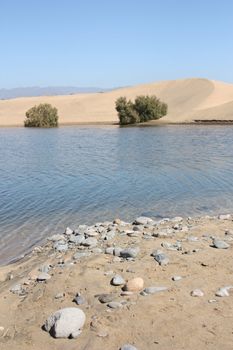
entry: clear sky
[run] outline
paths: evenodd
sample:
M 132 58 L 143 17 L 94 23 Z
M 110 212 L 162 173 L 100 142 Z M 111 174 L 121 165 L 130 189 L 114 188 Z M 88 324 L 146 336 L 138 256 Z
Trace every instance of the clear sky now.
M 154 81 L 190 77 L 200 77 L 233 82 L 233 0 L 46 0 L 0 0 L 0 88 L 8 88 L 22 86 L 87 86 L 110 87 L 122 86 Z

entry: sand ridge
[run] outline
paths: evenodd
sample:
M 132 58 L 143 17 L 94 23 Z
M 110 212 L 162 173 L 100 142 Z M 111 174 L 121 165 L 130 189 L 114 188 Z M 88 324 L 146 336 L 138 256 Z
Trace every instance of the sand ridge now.
M 176 80 L 158 82 L 117 89 L 113 91 L 101 93 L 82 94 L 78 94 L 62 96 L 50 96 L 19 98 L 8 100 L 0 100 L 0 126 L 22 126 L 25 118 L 25 112 L 31 107 L 40 103 L 50 103 L 58 108 L 60 124 L 80 124 L 91 123 L 95 124 L 102 123 L 111 124 L 119 122 L 115 108 L 115 102 L 118 97 L 123 96 L 132 99 L 141 94 L 155 95 L 168 104 L 169 110 L 168 115 L 160 120 L 160 123 L 176 123 L 191 122 L 196 119 L 205 120 L 213 119 L 224 120 L 233 120 L 233 114 L 232 110 L 233 102 L 233 84 L 229 84 L 217 81 L 199 78 L 192 78 L 188 79 Z

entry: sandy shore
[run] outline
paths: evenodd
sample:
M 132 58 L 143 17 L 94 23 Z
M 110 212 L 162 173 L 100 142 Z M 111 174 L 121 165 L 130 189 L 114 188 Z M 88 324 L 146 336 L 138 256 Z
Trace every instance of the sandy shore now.
M 0 268 L 0 346 L 1 350 L 18 349 L 55 349 L 59 350 L 84 349 L 92 350 L 109 349 L 119 349 L 125 343 L 134 345 L 138 350 L 199 349 L 232 349 L 233 333 L 232 325 L 233 315 L 232 296 L 220 297 L 215 295 L 219 288 L 233 285 L 232 270 L 233 246 L 233 216 L 192 218 L 185 219 L 179 218 L 157 222 L 142 219 L 141 225 L 129 224 L 117 220 L 115 224 L 105 223 L 89 227 L 81 226 L 76 228 L 75 235 L 69 231 L 61 236 L 55 236 L 42 247 L 36 247 L 30 255 L 12 265 Z M 53 312 L 66 307 L 78 307 L 86 313 L 86 321 L 81 335 L 75 339 L 56 339 L 41 328 L 47 319 Z M 142 277 L 145 285 L 129 295 L 121 295 L 123 286 L 113 286 L 110 282 L 115 275 L 121 275 L 126 282 L 136 277 Z M 166 290 L 153 294 L 142 295 L 142 289 L 153 286 L 167 288 Z M 116 302 L 117 309 L 111 309 L 107 303 L 100 303 L 98 298 L 102 294 L 108 294 L 107 298 Z M 151 254 L 156 250 L 162 250 L 161 266 Z M 84 304 L 78 306 L 73 300 L 79 292 L 84 299 Z M 196 289 L 203 291 L 203 296 L 197 297 L 191 296 L 191 292 Z M 213 246 L 213 238 L 219 238 L 216 244 L 228 249 L 218 249 Z M 123 250 L 128 248 L 134 248 L 129 251 L 133 258 L 127 258 Z M 46 276 L 40 276 L 41 270 L 46 272 Z M 174 275 L 181 277 L 173 280 Z
M 61 125 L 74 124 L 94 124 L 98 123 L 107 124 L 113 124 L 119 122 L 115 108 L 115 102 L 118 97 L 123 96 L 132 99 L 139 95 L 155 95 L 168 104 L 168 115 L 160 120 L 159 123 L 189 123 L 198 120 L 233 120 L 233 84 L 229 84 L 217 81 L 195 78 L 197 79 L 189 79 L 165 81 L 117 89 L 116 90 L 102 93 L 80 94 L 61 96 L 50 96 L 19 98 L 8 100 L 0 100 L 0 126 L 22 126 L 25 118 L 25 112 L 31 107 L 40 103 L 49 103 L 57 107 L 59 114 L 59 122 Z

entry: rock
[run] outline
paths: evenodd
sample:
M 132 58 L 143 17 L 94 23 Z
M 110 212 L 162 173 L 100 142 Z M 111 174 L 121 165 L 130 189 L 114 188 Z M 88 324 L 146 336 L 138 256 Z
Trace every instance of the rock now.
M 48 240 L 54 242 L 59 241 L 63 241 L 64 240 L 64 236 L 60 234 L 54 234 L 56 235 L 52 235 L 52 236 L 48 238 Z
M 91 250 L 93 252 L 91 253 L 97 254 L 101 254 L 103 252 L 101 248 L 95 247 Z
M 86 239 L 82 242 L 82 245 L 87 246 L 93 248 L 91 247 L 96 247 L 97 243 L 98 243 L 97 239 L 93 237 L 90 237 Z
M 125 281 L 123 277 L 119 275 L 116 275 L 112 278 L 111 283 L 112 285 L 117 286 L 124 285 L 125 283 Z
M 123 296 L 132 296 L 134 293 L 130 291 L 122 291 L 120 295 Z
M 220 214 L 218 217 L 218 219 L 223 220 L 230 220 L 231 219 L 231 215 L 229 214 Z
M 122 303 L 113 301 L 111 303 L 110 301 L 107 305 L 108 307 L 113 309 L 122 308 L 123 307 Z
M 114 247 L 107 247 L 105 250 L 105 254 L 113 255 L 114 253 Z
M 138 217 L 134 222 L 133 224 L 138 225 L 145 225 L 154 223 L 154 221 L 150 218 L 142 216 L 143 217 Z
M 102 294 L 98 296 L 98 300 L 102 303 L 107 303 L 111 302 L 115 299 L 116 295 L 114 294 Z
M 68 244 L 63 241 L 58 241 L 54 243 L 53 248 L 56 250 L 60 252 L 64 252 L 68 250 Z
M 79 294 L 81 293 L 77 293 L 77 294 L 73 301 L 76 302 L 77 305 L 82 305 L 86 303 L 86 299 Z
M 21 294 L 21 293 L 23 289 L 21 284 L 17 284 L 13 286 L 10 290 L 10 292 L 12 292 L 14 294 Z
M 228 297 L 230 295 L 229 292 L 232 288 L 233 290 L 233 286 L 225 286 L 227 287 L 223 287 L 218 290 L 215 294 L 216 296 L 221 297 Z
M 63 292 L 59 292 L 61 293 L 57 293 L 55 296 L 55 299 L 60 299 L 64 297 L 65 295 L 65 293 Z
M 160 264 L 158 265 L 164 266 L 168 264 L 169 263 L 169 259 L 166 254 L 165 254 L 160 250 L 156 250 L 150 255 L 153 256 L 155 260 Z
M 172 280 L 175 281 L 179 281 L 183 278 L 181 276 L 177 275 L 173 276 L 172 275 Z
M 70 243 L 74 243 L 75 245 L 79 245 L 83 243 L 85 239 L 85 236 L 83 235 L 73 235 L 73 234 L 69 236 L 69 241 Z
M 194 297 L 203 297 L 204 295 L 203 291 L 199 289 L 195 289 L 191 291 L 190 295 Z
M 227 249 L 231 246 L 229 244 L 221 240 L 217 239 L 213 239 L 213 247 L 214 247 L 218 249 Z
M 102 239 L 106 240 L 110 240 L 114 238 L 115 236 L 115 231 L 112 230 L 106 233 L 102 236 Z
M 141 294 L 144 295 L 153 294 L 164 291 L 168 290 L 168 288 L 166 287 L 161 287 L 151 286 L 153 287 L 148 287 L 143 290 Z
M 58 338 L 76 338 L 81 332 L 81 330 L 84 325 L 86 318 L 85 314 L 81 309 L 69 307 L 70 308 L 65 308 L 57 311 L 48 318 L 45 323 L 44 327 L 46 331 L 50 333 L 53 337 Z
M 96 230 L 92 229 L 89 229 L 85 231 L 85 236 L 90 237 L 95 237 L 99 235 L 99 234 Z
M 117 218 L 112 222 L 117 225 L 121 225 L 122 223 L 122 221 L 118 218 Z
M 183 218 L 178 216 L 173 218 L 170 220 L 173 222 L 179 223 L 183 221 Z
M 122 350 L 137 350 L 137 348 L 130 344 L 126 344 L 124 345 L 119 349 Z
M 51 275 L 50 275 L 47 273 L 43 272 L 39 274 L 37 278 L 37 281 L 41 282 L 39 281 L 45 281 L 51 279 Z
M 163 242 L 162 241 L 161 246 L 168 250 L 177 251 L 175 250 L 179 251 L 182 250 L 182 247 L 180 242 L 177 242 L 173 244 L 168 242 Z
M 74 231 L 68 227 L 67 227 L 65 231 L 65 235 L 69 235 L 68 236 L 72 234 L 73 234 Z
M 39 269 L 40 272 L 44 273 L 48 273 L 51 268 L 51 265 L 47 264 L 46 265 L 42 265 Z
M 89 252 L 78 252 L 74 254 L 73 258 L 74 260 L 78 260 L 85 257 L 88 257 L 92 254 Z
M 144 280 L 142 278 L 138 277 L 137 277 L 135 278 L 134 278 L 130 280 L 124 285 L 123 290 L 126 291 L 133 292 L 137 292 L 142 290 L 144 286 Z
M 119 257 L 121 253 L 121 252 L 123 249 L 119 247 L 115 247 L 113 252 L 114 256 L 115 256 Z
M 120 252 L 120 256 L 124 258 L 136 258 L 136 257 L 138 254 L 140 250 L 137 246 L 136 248 L 130 248 L 124 249 Z

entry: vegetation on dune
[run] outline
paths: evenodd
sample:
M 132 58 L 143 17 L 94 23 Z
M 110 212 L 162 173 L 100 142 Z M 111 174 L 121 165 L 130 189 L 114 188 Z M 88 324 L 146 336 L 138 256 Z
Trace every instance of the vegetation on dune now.
M 140 123 L 158 119 L 166 115 L 168 108 L 167 104 L 161 101 L 155 96 L 144 96 L 142 95 L 135 98 L 134 104 L 131 100 L 127 100 L 125 97 L 121 97 L 116 100 L 115 106 L 118 113 L 119 121 L 120 125 L 126 125 Z
M 33 107 L 26 112 L 26 118 L 24 122 L 24 126 L 27 127 L 40 127 L 44 128 L 57 127 L 58 125 L 58 113 L 57 108 L 53 107 L 49 104 L 45 103 L 46 104 L 40 104 L 36 106 Z

